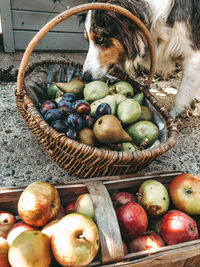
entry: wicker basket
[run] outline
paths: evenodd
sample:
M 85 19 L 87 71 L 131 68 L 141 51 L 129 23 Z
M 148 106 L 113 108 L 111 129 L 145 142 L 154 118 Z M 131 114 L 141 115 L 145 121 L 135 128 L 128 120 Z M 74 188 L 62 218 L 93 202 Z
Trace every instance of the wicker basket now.
M 176 124 L 170 116 L 166 109 L 160 106 L 156 99 L 152 96 L 149 90 L 154 73 L 155 60 L 154 49 L 148 30 L 140 20 L 127 10 L 118 6 L 105 3 L 92 3 L 78 6 L 65 11 L 57 16 L 46 24 L 34 37 L 29 44 L 23 56 L 19 70 L 17 82 L 16 100 L 18 109 L 24 119 L 27 126 L 28 126 L 39 141 L 41 145 L 58 165 L 66 171 L 69 175 L 87 178 L 94 177 L 135 173 L 139 171 L 151 163 L 157 157 L 169 150 L 176 142 L 178 134 Z M 119 13 L 129 18 L 140 28 L 147 40 L 149 46 L 151 57 L 151 71 L 145 84 L 138 84 L 121 73 L 114 73 L 114 75 L 135 85 L 137 84 L 139 89 L 143 91 L 147 100 L 149 101 L 159 116 L 161 116 L 166 125 L 167 136 L 166 140 L 157 147 L 135 152 L 123 152 L 102 150 L 79 143 L 77 141 L 67 138 L 66 135 L 59 133 L 46 123 L 40 114 L 33 100 L 30 96 L 24 83 L 25 77 L 32 72 L 35 67 L 39 66 L 43 66 L 50 64 L 60 64 L 74 67 L 81 70 L 82 66 L 73 62 L 46 61 L 32 64 L 27 67 L 30 56 L 33 50 L 41 39 L 55 26 L 62 21 L 75 14 L 86 11 L 92 9 L 100 9 L 114 11 Z

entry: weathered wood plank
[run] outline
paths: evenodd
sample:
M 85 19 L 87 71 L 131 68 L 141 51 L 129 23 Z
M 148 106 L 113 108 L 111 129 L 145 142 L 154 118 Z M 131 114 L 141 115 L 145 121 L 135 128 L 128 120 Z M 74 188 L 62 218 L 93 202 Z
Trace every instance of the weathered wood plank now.
M 0 10 L 2 26 L 2 30 L 4 47 L 4 51 L 7 52 L 14 52 L 14 41 L 12 25 L 12 21 L 10 5 L 10 0 L 1 0 L 0 3 Z
M 23 0 L 11 0 L 11 9 L 28 10 L 42 11 L 49 12 L 55 12 L 59 13 L 65 10 L 66 7 L 69 6 L 71 7 L 86 3 L 88 3 L 88 1 L 86 0 L 62 0 L 63 6 L 61 3 L 57 2 L 54 4 L 52 0 L 42 0 L 44 1 L 38 0 L 31 1 Z M 5 0 L 7 1 L 9 0 Z
M 56 16 L 56 14 L 39 12 L 28 11 L 12 10 L 12 14 L 13 28 L 15 30 L 26 30 L 39 31 L 45 24 Z M 83 32 L 84 30 L 84 26 L 82 25 L 79 26 L 79 23 L 78 16 L 73 16 L 60 23 L 50 31 L 69 32 Z
M 82 33 L 67 33 L 66 31 L 66 34 L 57 32 L 49 32 L 39 43 L 35 49 L 36 50 L 43 50 L 70 51 L 86 51 L 88 47 L 87 43 L 84 39 L 84 37 Z M 29 31 L 14 31 L 15 47 L 15 49 L 22 50 L 24 50 L 32 39 L 36 33 L 37 32 Z

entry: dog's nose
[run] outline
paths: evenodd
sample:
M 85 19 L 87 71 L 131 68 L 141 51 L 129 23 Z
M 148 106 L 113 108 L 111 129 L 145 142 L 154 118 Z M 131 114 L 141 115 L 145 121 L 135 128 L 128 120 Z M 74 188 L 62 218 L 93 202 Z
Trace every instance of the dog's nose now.
M 89 71 L 86 71 L 85 73 L 84 71 L 83 78 L 86 82 L 88 82 L 92 81 L 92 76 L 90 72 Z

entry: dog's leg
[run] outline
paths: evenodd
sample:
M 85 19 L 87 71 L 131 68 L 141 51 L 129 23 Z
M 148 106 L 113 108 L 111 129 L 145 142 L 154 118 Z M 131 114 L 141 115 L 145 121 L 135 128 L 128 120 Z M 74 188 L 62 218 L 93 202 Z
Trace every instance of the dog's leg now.
M 200 53 L 199 51 L 194 53 L 186 58 L 183 63 L 183 74 L 181 83 L 177 93 L 175 97 L 174 106 L 170 113 L 173 118 L 175 119 L 186 107 L 190 105 L 191 101 L 195 99 L 200 100 Z

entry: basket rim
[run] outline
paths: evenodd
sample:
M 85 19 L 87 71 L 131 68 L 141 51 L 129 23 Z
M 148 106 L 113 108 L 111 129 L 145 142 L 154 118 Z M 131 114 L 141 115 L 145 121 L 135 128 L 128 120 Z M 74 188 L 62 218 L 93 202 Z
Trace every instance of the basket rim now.
M 125 161 L 125 164 L 118 164 L 121 166 L 128 167 L 131 163 L 132 159 L 142 159 L 145 157 L 150 157 L 154 158 L 164 153 L 174 146 L 178 137 L 178 133 L 177 124 L 172 118 L 168 112 L 165 107 L 161 106 L 158 101 L 148 90 L 147 86 L 139 84 L 141 86 L 140 90 L 141 89 L 145 96 L 151 103 L 159 114 L 162 116 L 166 123 L 167 131 L 167 140 L 156 147 L 150 147 L 146 149 L 137 151 L 109 151 L 100 149 L 96 147 L 92 147 L 85 144 L 79 143 L 78 141 L 68 138 L 64 133 L 60 133 L 53 129 L 43 118 L 34 104 L 32 100 L 29 96 L 23 82 L 23 90 L 19 94 L 16 90 L 15 94 L 16 96 L 16 101 L 23 101 L 24 105 L 23 106 L 25 112 L 28 113 L 27 108 L 31 114 L 37 120 L 37 124 L 48 134 L 54 136 L 57 141 L 73 146 L 80 152 L 83 150 L 87 150 L 87 154 L 91 155 L 95 155 L 100 158 L 104 157 L 106 161 L 112 161 L 111 164 L 117 166 L 117 162 Z M 38 62 L 34 62 L 28 65 L 25 74 L 26 77 L 34 68 L 34 67 L 47 64 L 58 64 L 69 65 L 75 68 L 82 68 L 82 64 L 73 61 L 69 59 L 65 60 L 55 59 L 55 60 L 52 59 L 48 60 L 43 60 Z M 129 82 L 136 82 L 129 78 L 123 73 L 124 78 L 123 79 Z M 68 154 L 67 155 L 74 158 L 75 156 Z M 59 150 L 60 148 L 58 145 L 57 147 Z M 95 165 L 95 159 L 94 162 Z

